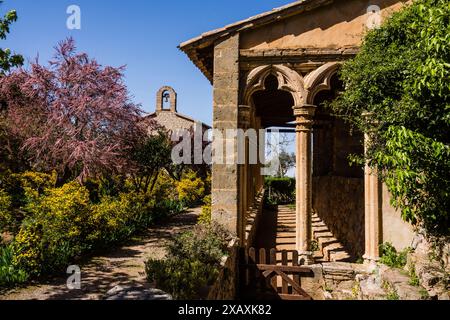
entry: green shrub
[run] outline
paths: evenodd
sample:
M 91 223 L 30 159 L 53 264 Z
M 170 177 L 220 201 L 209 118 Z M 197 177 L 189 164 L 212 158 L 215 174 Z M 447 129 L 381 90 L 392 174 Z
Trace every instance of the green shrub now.
M 218 224 L 213 223 L 206 225 L 196 225 L 193 230 L 182 234 L 174 238 L 174 239 L 168 246 L 168 255 L 173 258 L 188 257 L 191 259 L 200 261 L 206 264 L 215 264 L 219 263 L 223 256 L 227 254 L 227 249 L 230 238 L 227 232 Z
M 270 177 L 265 179 L 265 187 L 267 191 L 266 204 L 273 205 L 287 204 L 291 203 L 295 201 L 295 194 L 296 180 L 292 178 L 278 178 Z
M 218 268 L 213 265 L 206 265 L 199 261 L 187 259 L 176 260 L 172 259 L 165 260 L 149 260 L 146 265 L 146 271 L 148 275 L 148 279 L 150 283 L 164 291 L 170 293 L 176 299 L 185 300 L 198 299 L 200 291 L 214 282 L 218 275 Z
M 211 223 L 212 215 L 211 217 L 212 211 L 212 198 L 210 194 L 209 196 L 205 197 L 204 200 L 204 205 L 202 208 L 202 212 L 198 220 L 198 223 L 201 224 L 207 224 Z
M 393 268 L 399 268 L 401 269 L 405 267 L 407 263 L 407 256 L 410 251 L 410 249 L 406 249 L 402 252 L 398 253 L 395 247 L 390 243 L 386 243 L 381 245 L 380 246 L 380 254 L 381 256 L 380 261 L 381 263 Z
M 223 256 L 227 254 L 227 247 L 230 240 L 230 235 L 219 226 L 214 224 L 196 226 L 193 231 L 185 233 L 175 238 L 168 246 L 168 252 L 167 259 L 163 260 L 149 260 L 146 264 L 146 271 L 149 282 L 155 286 L 169 293 L 176 299 L 196 299 L 201 298 L 202 291 L 208 286 L 213 284 L 220 270 L 220 264 Z
M 0 287 L 8 287 L 14 285 L 25 283 L 28 280 L 29 276 L 27 272 L 21 269 L 16 268 L 13 262 L 14 254 L 13 250 L 11 246 L 5 247 L 0 247 Z

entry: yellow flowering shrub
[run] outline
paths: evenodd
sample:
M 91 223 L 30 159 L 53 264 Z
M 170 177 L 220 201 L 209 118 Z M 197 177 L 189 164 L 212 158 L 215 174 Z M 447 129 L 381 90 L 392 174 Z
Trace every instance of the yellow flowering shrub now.
M 14 244 L 18 266 L 35 274 L 38 273 L 33 267 L 41 262 L 33 260 L 37 258 L 37 251 L 45 264 L 41 267 L 46 271 L 52 271 L 62 266 L 66 266 L 74 257 L 78 257 L 81 253 L 89 248 L 91 244 L 86 242 L 86 240 L 92 227 L 89 223 L 90 210 L 89 195 L 87 189 L 76 182 L 71 182 L 60 188 L 47 189 L 46 194 L 37 201 L 29 204 L 27 208 L 30 215 L 25 221 L 19 233 L 16 237 Z
M 195 172 L 191 171 L 185 173 L 182 180 L 178 183 L 177 188 L 179 200 L 189 205 L 193 205 L 198 203 L 204 197 L 205 193 L 205 185 L 203 181 L 199 178 Z
M 13 218 L 11 210 L 12 203 L 12 199 L 11 198 L 4 190 L 0 189 L 0 233 L 7 230 L 9 225 L 12 223 Z
M 42 251 L 42 242 L 41 244 L 42 235 L 38 225 L 32 224 L 27 224 L 22 227 L 17 235 L 16 234 L 15 240 L 12 245 L 13 255 L 12 263 L 14 267 L 24 270 L 29 274 L 36 276 L 41 274 L 43 260 Z
M 131 193 L 120 194 L 119 198 L 108 197 L 104 197 L 100 203 L 92 206 L 92 212 L 90 216 L 90 224 L 96 227 L 90 235 L 90 240 L 104 244 L 113 243 L 127 239 L 141 227 L 145 227 L 151 222 L 152 216 L 152 209 L 154 204 L 145 194 Z
M 152 195 L 155 199 L 158 202 L 162 200 L 172 199 L 172 200 L 177 198 L 177 184 L 175 180 L 166 172 L 162 171 L 159 175 L 152 192 Z
M 38 199 L 47 189 L 54 188 L 56 183 L 57 177 L 56 171 L 51 174 L 51 175 L 43 173 L 29 171 L 16 175 L 24 191 L 24 195 L 28 201 L 34 201 Z
M 209 195 L 204 198 L 204 205 L 202 208 L 202 212 L 200 216 L 199 215 L 198 223 L 201 224 L 208 224 L 211 222 L 212 218 L 211 213 L 212 215 L 212 200 L 211 195 Z

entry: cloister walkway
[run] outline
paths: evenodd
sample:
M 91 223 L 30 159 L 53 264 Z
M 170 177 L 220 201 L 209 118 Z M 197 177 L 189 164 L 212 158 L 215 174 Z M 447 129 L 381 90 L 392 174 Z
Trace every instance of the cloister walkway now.
M 255 247 L 269 249 L 275 248 L 277 251 L 277 259 L 280 263 L 281 257 L 281 253 L 284 249 L 289 252 L 288 259 L 292 259 L 291 252 L 295 250 L 296 244 L 296 212 L 295 205 L 281 205 L 271 209 L 267 208 L 263 210 L 260 220 L 255 239 Z M 330 261 L 335 262 L 342 262 L 350 260 L 350 256 L 346 251 L 343 245 L 336 239 L 327 226 L 320 218 L 317 214 L 313 214 L 312 221 L 312 226 L 314 238 L 314 259 L 317 263 Z

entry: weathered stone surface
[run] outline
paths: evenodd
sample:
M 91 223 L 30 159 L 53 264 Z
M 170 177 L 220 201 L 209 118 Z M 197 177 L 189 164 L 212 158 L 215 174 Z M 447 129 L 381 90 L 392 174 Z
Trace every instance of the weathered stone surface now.
M 386 300 L 386 292 L 382 289 L 380 279 L 375 275 L 371 275 L 371 276 L 364 278 L 359 279 L 359 300 Z
M 398 296 L 400 300 L 423 300 L 425 297 L 423 293 L 424 289 L 420 287 L 413 286 L 409 284 L 410 280 L 410 277 L 404 274 L 401 270 L 388 268 L 384 266 L 380 268 L 380 274 L 382 282 L 393 290 Z
M 366 274 L 368 269 L 363 265 L 346 263 L 333 262 L 329 263 L 324 263 L 323 266 L 324 279 L 330 280 L 338 282 L 345 281 L 351 281 L 355 280 L 358 274 Z
M 318 177 L 314 178 L 313 189 L 314 208 L 330 229 L 332 233 L 345 247 L 352 256 L 361 256 L 364 252 L 364 184 L 363 179 L 328 176 L 326 177 Z
M 127 287 L 117 286 L 106 293 L 104 300 L 139 300 L 143 301 L 152 300 L 173 300 L 173 298 L 168 294 L 160 290 L 156 289 L 140 287 Z

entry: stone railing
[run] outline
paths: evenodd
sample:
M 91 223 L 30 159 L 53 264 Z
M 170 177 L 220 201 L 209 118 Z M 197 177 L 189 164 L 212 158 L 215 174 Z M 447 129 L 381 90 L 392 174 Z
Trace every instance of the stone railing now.
M 237 288 L 238 266 L 238 261 L 239 243 L 237 239 L 233 239 L 230 243 L 228 250 L 229 251 L 229 255 L 223 257 L 220 270 L 219 275 L 216 281 L 210 288 L 207 296 L 207 300 L 233 300 L 236 298 Z
M 258 195 L 255 200 L 254 206 L 251 208 L 247 214 L 245 228 L 245 232 L 244 247 L 249 248 L 254 246 L 255 238 L 257 229 L 262 212 L 264 204 L 265 190 L 263 189 Z

